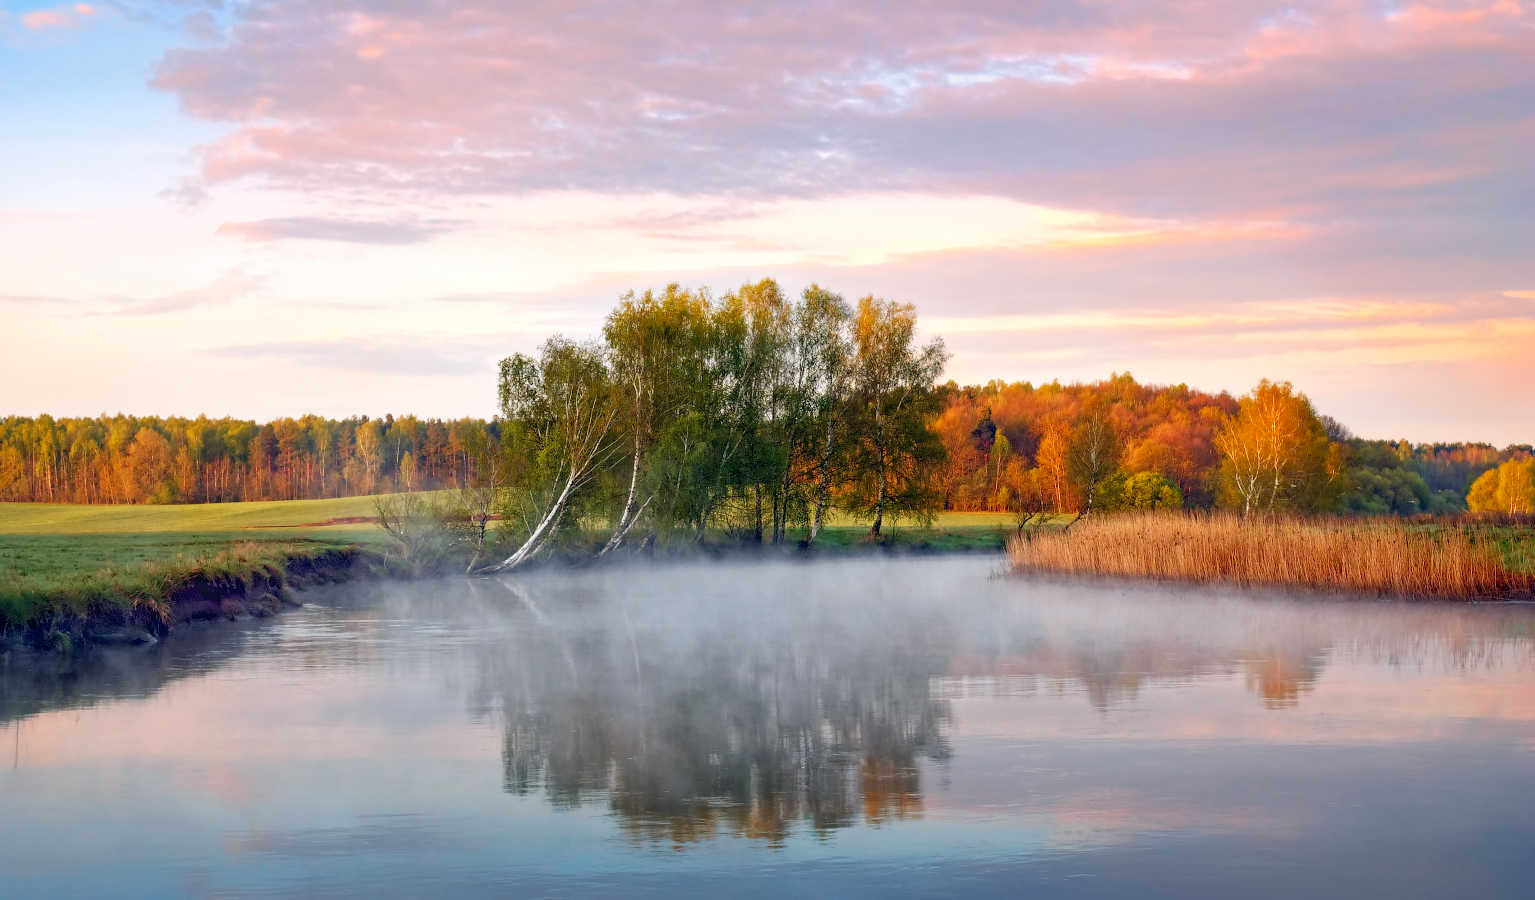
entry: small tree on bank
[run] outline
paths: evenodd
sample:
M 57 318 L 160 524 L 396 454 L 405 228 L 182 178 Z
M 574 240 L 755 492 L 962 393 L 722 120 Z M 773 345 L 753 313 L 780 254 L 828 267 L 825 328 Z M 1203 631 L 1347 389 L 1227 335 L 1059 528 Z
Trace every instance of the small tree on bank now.
M 521 544 L 494 569 L 505 571 L 526 563 L 545 547 L 619 449 L 616 437 L 612 384 L 601 347 L 554 337 L 544 343 L 538 360 L 519 354 L 501 361 L 498 389 L 503 427 L 503 443 L 510 440 L 514 451 L 525 463 L 521 476 L 508 486 L 506 516 L 519 523 L 524 536 Z

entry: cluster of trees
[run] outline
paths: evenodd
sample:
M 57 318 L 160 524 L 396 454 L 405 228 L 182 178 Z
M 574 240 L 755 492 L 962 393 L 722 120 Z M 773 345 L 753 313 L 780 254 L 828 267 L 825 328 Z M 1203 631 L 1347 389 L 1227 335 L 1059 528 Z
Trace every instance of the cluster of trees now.
M 409 416 L 334 420 L 313 416 L 280 419 L 263 424 L 237 419 L 113 416 L 55 419 L 47 415 L 35 418 L 11 417 L 0 419 L 0 501 L 105 504 L 184 503 L 308 499 L 454 487 L 466 482 L 473 464 L 470 449 L 496 433 L 499 424 L 473 420 L 445 421 Z
M 1360 439 L 1335 420 L 1316 411 L 1308 399 L 1286 383 L 1262 382 L 1244 398 L 1198 392 L 1183 385 L 1164 387 L 1141 385 L 1126 373 L 1097 383 L 1067 385 L 992 382 L 979 387 L 942 386 L 944 409 L 934 424 L 949 457 L 938 477 L 945 509 L 960 511 L 1082 512 L 1091 509 L 1143 509 L 1222 506 L 1255 513 L 1283 510 L 1402 515 L 1518 508 L 1517 499 L 1503 505 L 1468 497 L 1473 482 L 1504 465 L 1532 458 L 1530 445 L 1424 444 Z
M 1503 462 L 1495 469 L 1491 469 L 1483 474 L 1471 485 L 1467 499 L 1470 510 L 1474 512 L 1489 512 L 1513 514 L 1526 514 L 1535 513 L 1535 460 L 1526 455 L 1521 458 L 1510 459 Z
M 460 494 L 459 518 L 478 523 L 498 511 L 505 522 L 496 535 L 474 529 L 478 558 L 492 537 L 506 545 L 500 568 L 520 566 L 583 521 L 604 521 L 611 535 L 599 555 L 633 540 L 645 545 L 702 540 L 708 528 L 723 528 L 752 543 L 783 543 L 796 526 L 813 542 L 833 507 L 867 518 L 876 537 L 887 519 L 929 517 L 940 505 L 933 477 L 944 461 L 944 448 L 930 424 L 938 412 L 936 382 L 948 357 L 940 339 L 918 346 L 914 307 L 867 296 L 853 304 L 813 284 L 792 300 L 769 278 L 718 297 L 670 284 L 663 292 L 627 293 L 606 319 L 602 341 L 580 342 L 557 336 L 545 341 L 537 357 L 517 355 L 502 361 L 499 374 L 500 438 L 481 447 L 471 482 Z M 410 508 L 382 512 L 407 534 L 413 530 Z
M 1214 437 L 1221 423 L 1238 412 L 1239 402 L 1226 393 L 1211 395 L 1184 386 L 1160 387 L 1140 385 L 1127 373 L 1097 383 L 1067 385 L 993 382 L 975 387 L 944 386 L 944 409 L 933 425 L 947 451 L 947 461 L 938 478 L 945 508 L 957 511 L 1002 511 L 1073 512 L 1093 508 L 1211 505 L 1216 497 L 1210 475 L 1220 463 Z

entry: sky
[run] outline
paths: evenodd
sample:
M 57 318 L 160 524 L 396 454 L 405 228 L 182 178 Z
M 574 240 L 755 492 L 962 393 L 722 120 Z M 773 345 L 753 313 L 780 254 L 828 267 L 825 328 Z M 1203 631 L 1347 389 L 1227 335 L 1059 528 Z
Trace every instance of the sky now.
M 619 294 L 678 282 L 720 293 L 762 277 L 916 304 L 923 334 L 942 337 L 953 354 L 946 376 L 959 381 L 1094 381 L 1126 370 L 1142 382 L 1245 393 L 1261 378 L 1288 380 L 1361 436 L 1422 441 L 1535 442 L 1535 2 L 1303 0 L 845 0 L 477 3 L 458 0 L 156 0 L 52 5 L 0 0 L 0 414 L 353 415 L 490 416 L 497 359 L 533 349 L 550 333 L 594 337 Z

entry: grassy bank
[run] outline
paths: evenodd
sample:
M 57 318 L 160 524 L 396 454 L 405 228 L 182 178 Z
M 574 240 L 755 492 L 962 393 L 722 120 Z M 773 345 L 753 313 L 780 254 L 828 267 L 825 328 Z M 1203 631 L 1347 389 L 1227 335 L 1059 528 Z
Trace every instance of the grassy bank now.
M 176 626 L 192 620 L 271 615 L 291 600 L 290 588 L 349 577 L 356 571 L 378 571 L 387 565 L 384 555 L 358 546 L 311 540 L 221 541 L 210 537 L 177 543 L 149 537 L 129 542 L 86 541 L 104 554 L 99 563 L 78 557 L 55 538 L 8 538 L 0 547 L 0 631 L 41 649 L 70 649 L 84 642 L 139 642 L 163 635 Z
M 1300 519 L 1258 520 L 1226 515 L 1161 515 L 1094 516 L 1065 530 L 1019 535 L 1008 542 L 1013 571 L 1308 589 L 1374 596 L 1451 600 L 1527 598 L 1535 594 L 1535 530 L 1518 526 L 1461 524 L 1437 525 L 1385 520 Z
M 393 544 L 369 519 L 376 515 L 372 496 L 336 499 L 166 506 L 89 506 L 0 502 L 0 630 L 26 634 L 31 643 L 90 640 L 92 631 L 118 633 L 122 627 L 152 634 L 186 619 L 269 612 L 295 578 L 330 577 L 362 560 L 372 572 L 382 571 Z M 879 541 L 869 539 L 867 526 L 834 517 L 817 540 L 817 554 L 1000 552 L 1012 530 L 1012 517 L 999 514 L 952 513 L 938 515 L 933 528 L 889 527 Z M 796 534 L 785 547 L 749 547 L 722 531 L 709 533 L 703 547 L 678 540 L 676 554 L 720 556 L 743 552 L 789 555 L 798 552 Z M 575 543 L 601 545 L 608 536 L 595 532 L 575 538 Z M 317 568 L 335 571 L 316 576 Z M 461 570 L 462 562 L 443 568 Z
M 382 558 L 383 540 L 376 527 L 368 523 L 321 524 L 373 515 L 372 497 L 329 500 L 166 506 L 93 506 L 0 503 L 0 630 L 44 647 L 75 644 L 93 637 L 153 636 L 188 619 L 275 612 L 292 584 L 340 576 L 362 559 L 375 566 Z

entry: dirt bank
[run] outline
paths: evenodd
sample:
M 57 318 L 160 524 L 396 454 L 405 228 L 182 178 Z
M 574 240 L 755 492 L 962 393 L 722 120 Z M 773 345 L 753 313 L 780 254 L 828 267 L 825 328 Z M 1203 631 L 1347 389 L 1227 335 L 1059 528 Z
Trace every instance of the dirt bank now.
M 267 617 L 279 613 L 284 607 L 300 605 L 291 592 L 296 588 L 363 577 L 381 577 L 389 572 L 383 555 L 360 547 L 309 549 L 273 560 L 252 561 L 245 565 L 211 567 L 198 565 L 163 579 L 156 595 L 103 598 L 85 605 L 57 604 L 24 624 L 6 630 L 4 640 L 38 650 L 70 651 L 89 645 L 150 643 L 191 622 Z

